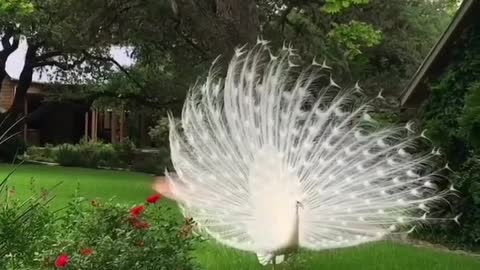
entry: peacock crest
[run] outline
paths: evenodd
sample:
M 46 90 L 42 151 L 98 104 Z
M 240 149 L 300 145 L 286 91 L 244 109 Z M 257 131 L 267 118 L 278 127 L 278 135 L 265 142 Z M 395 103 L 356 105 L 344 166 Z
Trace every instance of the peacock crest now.
M 278 255 L 299 248 L 318 250 L 346 247 L 382 239 L 390 234 L 411 232 L 415 225 L 431 220 L 446 220 L 433 217 L 438 208 L 455 189 L 446 186 L 446 180 L 435 161 L 440 152 L 436 149 L 425 151 L 428 141 L 424 133 L 416 134 L 410 122 L 403 126 L 383 126 L 370 115 L 376 103 L 384 98 L 380 94 L 374 98 L 367 98 L 358 84 L 348 88 L 342 88 L 332 79 L 329 66 L 314 60 L 310 66 L 302 70 L 293 60 L 297 56 L 292 48 L 286 46 L 275 55 L 264 40 L 260 40 L 251 50 L 240 48 L 236 49 L 225 76 L 221 76 L 213 64 L 204 82 L 191 88 L 185 102 L 179 127 L 170 116 L 170 138 L 171 156 L 177 175 L 168 177 L 169 182 L 186 216 L 193 217 L 198 227 L 223 244 L 239 249 L 257 253 L 262 264 L 283 260 Z

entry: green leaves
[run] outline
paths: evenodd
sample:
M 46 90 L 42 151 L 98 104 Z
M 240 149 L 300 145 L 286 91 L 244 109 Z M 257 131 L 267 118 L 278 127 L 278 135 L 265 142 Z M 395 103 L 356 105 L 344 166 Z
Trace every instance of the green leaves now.
M 335 24 L 333 29 L 327 35 L 332 38 L 339 44 L 344 47 L 349 58 L 352 59 L 361 54 L 362 54 L 362 48 L 368 48 L 373 47 L 381 43 L 382 37 L 382 31 L 374 29 L 372 25 L 362 22 L 353 20 L 346 24 Z
M 19 16 L 32 14 L 34 10 L 34 6 L 30 0 L 1 0 L 0 3 L 0 16 Z
M 468 90 L 468 93 L 465 98 L 465 103 L 462 114 L 459 118 L 460 132 L 466 140 L 470 142 L 475 149 L 480 153 L 480 80 L 471 85 Z
M 352 6 L 357 5 L 361 5 L 368 4 L 370 0 L 325 0 L 325 5 L 321 8 L 323 12 L 330 14 L 336 14 Z
M 480 217 L 480 166 L 480 79 L 480 40 L 479 23 L 466 30 L 464 37 L 464 46 L 451 51 L 450 58 L 446 60 L 450 65 L 444 73 L 440 75 L 438 81 L 430 81 L 431 89 L 431 96 L 425 108 L 423 117 L 428 137 L 432 140 L 435 147 L 439 147 L 453 171 L 449 176 L 456 189 L 460 191 L 460 198 L 452 198 L 452 208 L 457 212 L 462 212 L 461 226 L 447 226 L 439 227 L 436 232 L 425 230 L 421 231 L 421 236 L 432 239 L 437 239 L 447 244 L 467 249 L 478 249 L 480 245 L 478 238 L 480 234 L 480 225 L 478 221 Z

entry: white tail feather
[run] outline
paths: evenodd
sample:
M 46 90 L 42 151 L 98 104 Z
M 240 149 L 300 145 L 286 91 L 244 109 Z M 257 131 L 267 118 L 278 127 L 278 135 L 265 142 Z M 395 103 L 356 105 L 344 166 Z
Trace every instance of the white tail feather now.
M 438 191 L 438 182 L 444 179 L 431 170 L 431 160 L 439 151 L 417 154 L 413 150 L 420 136 L 413 134 L 412 122 L 403 127 L 382 128 L 368 113 L 371 109 L 370 101 L 358 94 L 361 88 L 357 85 L 351 89 L 341 89 L 328 74 L 321 73 L 329 66 L 313 61 L 313 65 L 299 74 L 291 58 L 294 50 L 288 45 L 274 58 L 261 39 L 248 53 L 239 48 L 231 61 L 225 79 L 211 71 L 202 85 L 198 85 L 191 90 L 185 102 L 181 122 L 182 133 L 170 117 L 170 141 L 172 160 L 179 178 L 169 180 L 187 215 L 193 217 L 201 228 L 220 242 L 233 247 L 254 252 L 260 252 L 259 259 L 267 263 L 284 250 L 297 246 L 315 250 L 351 246 L 379 239 L 409 224 L 429 220 L 424 213 L 435 203 L 443 200 L 448 191 Z

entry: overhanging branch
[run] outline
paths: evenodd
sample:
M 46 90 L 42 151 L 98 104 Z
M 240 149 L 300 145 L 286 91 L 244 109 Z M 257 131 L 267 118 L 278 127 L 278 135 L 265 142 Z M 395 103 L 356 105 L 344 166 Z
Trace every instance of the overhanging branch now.
M 139 89 L 144 90 L 144 86 L 133 77 L 128 70 L 123 67 L 118 61 L 111 57 L 97 56 L 90 53 L 86 51 L 83 52 L 87 58 L 92 59 L 99 61 L 110 62 L 112 63 L 134 83 Z

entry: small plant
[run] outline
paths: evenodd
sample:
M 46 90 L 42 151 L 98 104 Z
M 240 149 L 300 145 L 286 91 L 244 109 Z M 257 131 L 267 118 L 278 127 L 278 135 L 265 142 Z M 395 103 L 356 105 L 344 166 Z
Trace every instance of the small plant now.
M 81 160 L 79 164 L 81 166 L 93 168 L 104 165 L 100 163 L 102 156 L 101 151 L 102 153 L 102 150 L 108 151 L 106 147 L 100 142 L 91 140 L 86 140 L 84 139 L 77 145 L 79 152 L 81 156 Z M 108 155 L 108 153 L 104 155 Z
M 7 175 L 0 184 L 0 269 L 33 269 L 36 264 L 35 258 L 38 251 L 48 249 L 50 245 L 54 244 L 53 238 L 54 234 L 53 213 L 49 212 L 45 205 L 48 201 L 39 196 L 25 200 L 17 200 L 15 193 L 15 188 L 7 186 L 7 182 L 10 175 Z
M 169 123 L 167 118 L 165 117 L 161 117 L 157 122 L 155 126 L 150 129 L 149 134 L 150 137 L 154 143 L 156 147 L 163 148 L 167 147 L 168 149 L 169 143 Z
M 155 152 L 141 153 L 137 153 L 133 162 L 132 167 L 133 170 L 160 175 L 164 173 L 165 169 L 172 169 L 171 161 L 170 158 L 170 154 L 168 150 L 164 148 L 160 148 Z
M 118 154 L 116 150 L 112 144 L 98 144 L 98 148 L 97 148 L 93 150 L 94 155 L 91 156 L 95 157 L 87 164 L 87 167 L 93 167 L 91 168 L 102 167 L 120 167 L 120 163 L 119 159 Z
M 67 144 L 63 144 L 58 146 L 55 152 L 55 159 L 60 165 L 65 166 L 76 166 L 80 164 L 82 158 L 84 158 L 81 154 L 79 150 L 75 145 Z
M 116 144 L 113 145 L 113 148 L 117 156 L 119 162 L 119 166 L 122 167 L 127 167 L 131 162 L 134 158 L 136 149 L 135 145 L 130 139 L 126 138 L 123 142 Z

